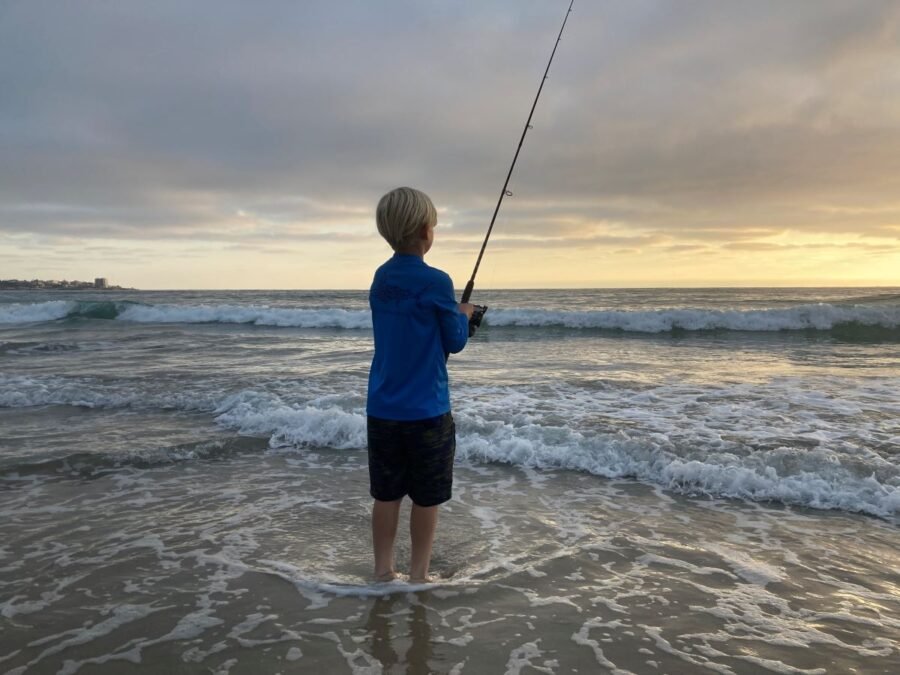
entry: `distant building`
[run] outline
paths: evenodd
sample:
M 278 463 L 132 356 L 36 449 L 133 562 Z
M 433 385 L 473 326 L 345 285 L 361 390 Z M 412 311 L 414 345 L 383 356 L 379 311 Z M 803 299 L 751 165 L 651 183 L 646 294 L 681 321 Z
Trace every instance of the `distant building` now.
M 97 289 L 104 289 L 108 288 L 108 280 L 105 278 L 95 278 L 94 283 L 94 287 Z

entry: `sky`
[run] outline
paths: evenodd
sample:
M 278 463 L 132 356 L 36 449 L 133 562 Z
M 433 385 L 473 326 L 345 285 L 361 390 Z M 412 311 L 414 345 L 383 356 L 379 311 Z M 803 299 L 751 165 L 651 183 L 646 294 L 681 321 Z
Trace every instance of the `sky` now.
M 461 288 L 469 276 L 568 4 L 567 0 L 326 0 L 233 2 L 226 0 L 87 1 L 0 0 L 0 278 L 87 279 L 105 275 L 111 283 L 141 288 L 363 289 L 391 251 L 375 230 L 374 207 L 383 192 L 403 184 L 430 194 L 440 214 L 435 244 L 425 261 L 448 271 Z M 900 285 L 900 1 L 885 0 L 576 0 L 525 141 L 476 282 L 482 288 Z

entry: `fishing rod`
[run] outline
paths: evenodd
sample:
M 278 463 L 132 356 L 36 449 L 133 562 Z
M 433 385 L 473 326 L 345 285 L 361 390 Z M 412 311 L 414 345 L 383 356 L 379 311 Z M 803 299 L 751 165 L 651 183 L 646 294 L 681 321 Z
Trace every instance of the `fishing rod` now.
M 544 85 L 547 79 L 550 68 L 575 0 L 571 0 L 545 70 L 519 141 L 517 148 L 503 186 L 471 276 L 467 283 L 461 298 L 462 303 L 468 303 L 474 288 L 474 282 L 501 205 L 505 197 L 514 194 L 507 188 L 527 132 L 532 128 L 531 121 Z M 469 323 L 469 337 L 473 336 L 480 325 L 488 306 L 475 305 L 475 309 Z

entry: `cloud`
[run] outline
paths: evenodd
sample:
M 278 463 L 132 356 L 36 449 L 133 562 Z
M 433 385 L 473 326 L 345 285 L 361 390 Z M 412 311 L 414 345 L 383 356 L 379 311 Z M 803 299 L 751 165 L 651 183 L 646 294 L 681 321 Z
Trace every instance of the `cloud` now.
M 258 240 L 369 242 L 373 207 L 382 192 L 400 183 L 428 190 L 439 207 L 447 238 L 461 251 L 476 248 L 487 226 L 565 5 L 542 2 L 435 2 L 257 3 L 160 1 L 151 3 L 3 3 L 0 11 L 0 232 L 120 240 L 221 240 L 253 247 Z M 892 0 L 821 0 L 815 3 L 636 0 L 576 5 L 540 101 L 497 225 L 498 244 L 510 250 L 549 246 L 667 246 L 673 254 L 721 244 L 735 251 L 763 251 L 747 242 L 789 231 L 897 238 L 900 208 L 900 5 Z

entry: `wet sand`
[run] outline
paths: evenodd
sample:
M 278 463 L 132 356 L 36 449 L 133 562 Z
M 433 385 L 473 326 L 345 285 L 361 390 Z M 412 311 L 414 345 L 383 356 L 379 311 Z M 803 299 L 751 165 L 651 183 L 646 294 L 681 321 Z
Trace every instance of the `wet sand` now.
M 39 472 L 5 476 L 0 491 L 0 671 L 12 673 L 290 673 L 294 672 L 349 673 L 900 673 L 900 530 L 897 523 L 851 514 L 679 495 L 631 481 L 612 481 L 574 472 L 535 471 L 502 465 L 459 466 L 455 499 L 443 508 L 432 566 L 440 581 L 428 587 L 367 583 L 370 567 L 367 479 L 363 452 L 316 451 L 279 455 L 256 450 L 152 467 L 127 466 L 80 473 Z M 409 559 L 404 522 L 397 551 L 401 570 Z

